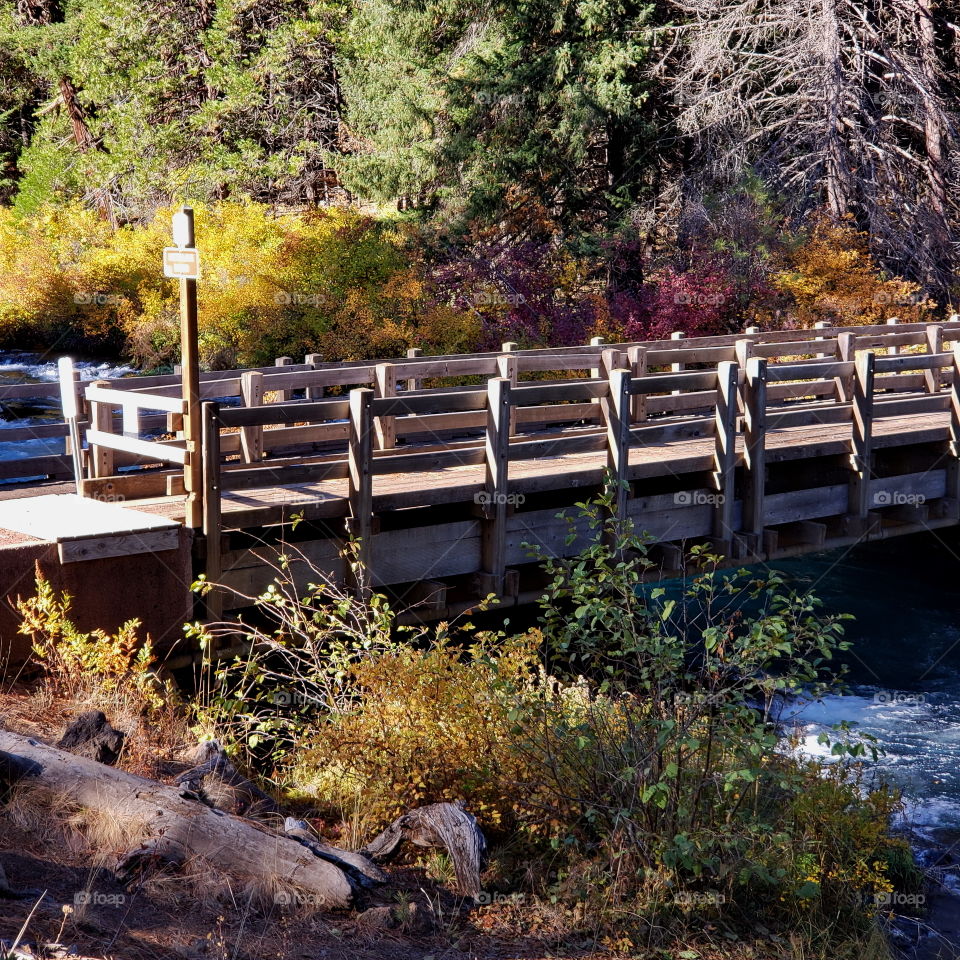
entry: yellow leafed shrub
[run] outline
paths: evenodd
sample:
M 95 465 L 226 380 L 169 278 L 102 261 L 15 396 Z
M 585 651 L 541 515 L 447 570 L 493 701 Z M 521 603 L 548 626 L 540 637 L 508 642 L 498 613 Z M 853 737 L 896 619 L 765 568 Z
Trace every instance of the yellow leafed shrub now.
M 921 295 L 919 285 L 902 279 L 885 277 L 872 258 L 867 245 L 867 237 L 848 223 L 837 223 L 820 216 L 814 223 L 806 238 L 781 256 L 780 268 L 771 274 L 772 287 L 792 299 L 791 314 L 801 327 L 809 327 L 819 321 L 861 325 L 882 323 L 895 316 L 903 322 L 923 321 L 935 305 Z

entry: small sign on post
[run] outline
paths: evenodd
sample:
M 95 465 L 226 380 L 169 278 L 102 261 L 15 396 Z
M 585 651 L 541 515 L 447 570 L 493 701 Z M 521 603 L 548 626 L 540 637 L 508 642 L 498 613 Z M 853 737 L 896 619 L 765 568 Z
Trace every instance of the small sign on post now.
M 173 247 L 168 247 L 163 249 L 163 268 L 164 276 L 176 279 L 199 279 L 200 266 L 199 261 L 199 252 L 195 249 L 188 249 Z

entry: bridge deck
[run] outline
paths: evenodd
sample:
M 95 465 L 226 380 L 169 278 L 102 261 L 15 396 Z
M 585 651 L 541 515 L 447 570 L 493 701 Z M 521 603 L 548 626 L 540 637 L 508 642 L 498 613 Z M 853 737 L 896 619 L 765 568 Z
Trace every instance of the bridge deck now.
M 238 528 L 281 521 L 302 509 L 310 519 L 346 517 L 349 513 L 348 480 L 335 480 L 264 487 L 248 491 L 229 491 L 222 494 L 223 522 L 225 528 Z M 375 477 L 373 488 L 374 512 L 468 501 L 484 486 L 485 466 L 472 465 L 438 467 L 431 472 L 386 474 Z M 547 490 L 591 486 L 601 481 L 606 464 L 605 452 L 597 451 L 510 462 L 510 492 L 528 494 Z M 714 465 L 714 439 L 707 437 L 630 448 L 630 477 L 636 479 L 710 471 Z M 842 423 L 788 427 L 766 433 L 766 460 L 770 463 L 850 453 L 850 424 Z M 950 416 L 946 411 L 878 419 L 873 425 L 873 444 L 876 449 L 948 440 Z M 141 510 L 182 521 L 184 513 L 184 496 L 146 499 L 129 504 Z M 743 435 L 737 437 L 737 458 L 743 458 Z

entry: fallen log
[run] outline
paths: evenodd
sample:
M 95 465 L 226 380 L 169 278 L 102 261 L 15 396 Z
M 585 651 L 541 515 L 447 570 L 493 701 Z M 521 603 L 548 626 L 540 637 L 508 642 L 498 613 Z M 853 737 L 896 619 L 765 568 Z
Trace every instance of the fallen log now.
M 215 740 L 202 745 L 198 752 L 204 759 L 196 766 L 177 777 L 175 783 L 180 789 L 180 795 L 189 799 L 196 799 L 215 809 L 255 819 L 262 819 L 271 814 L 279 814 L 279 809 L 275 801 L 252 782 L 240 774 Z
M 70 753 L 34 739 L 0 729 L 0 756 L 7 754 L 18 772 L 26 772 L 26 777 L 88 809 L 104 812 L 117 820 L 142 824 L 145 839 L 163 837 L 168 845 L 179 845 L 189 856 L 202 858 L 238 879 L 260 883 L 265 887 L 285 883 L 309 896 L 312 904 L 328 907 L 347 907 L 353 900 L 355 889 L 348 876 L 332 862 L 319 858 L 297 840 L 270 831 L 259 824 L 235 817 L 179 795 L 177 787 L 158 783 Z

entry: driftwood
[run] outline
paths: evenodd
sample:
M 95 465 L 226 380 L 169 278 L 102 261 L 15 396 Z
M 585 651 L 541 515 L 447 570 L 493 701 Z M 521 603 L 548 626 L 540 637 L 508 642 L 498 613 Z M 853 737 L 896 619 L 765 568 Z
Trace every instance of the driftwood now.
M 387 862 L 395 856 L 404 840 L 422 847 L 444 847 L 452 861 L 461 893 L 476 898 L 480 893 L 480 876 L 486 851 L 486 841 L 473 816 L 457 804 L 437 803 L 415 809 L 397 819 L 362 850 L 362 854 L 377 862 Z
M 101 763 L 112 765 L 118 760 L 126 735 L 113 727 L 101 711 L 91 710 L 80 715 L 71 723 L 58 743 L 58 747 L 80 756 L 88 757 Z
M 29 778 L 84 807 L 109 814 L 116 819 L 142 824 L 148 837 L 165 837 L 167 843 L 177 843 L 189 856 L 203 858 L 240 880 L 287 884 L 302 891 L 314 904 L 331 907 L 346 907 L 352 902 L 356 889 L 348 876 L 337 865 L 318 857 L 298 841 L 270 831 L 260 824 L 232 816 L 179 795 L 178 788 L 142 778 L 15 733 L 0 729 L 0 754 L 8 754 L 11 760 L 7 767 L 28 772 Z M 130 853 L 120 858 L 121 864 L 130 867 Z M 131 852 L 135 862 L 137 850 Z
M 289 836 L 305 846 L 318 857 L 336 865 L 346 873 L 357 886 L 367 888 L 386 882 L 388 877 L 372 860 L 360 853 L 344 850 L 330 845 L 315 835 L 304 821 L 289 817 L 285 821 L 284 831 Z
M 216 741 L 210 741 L 199 748 L 198 765 L 178 776 L 175 781 L 183 797 L 200 801 L 213 808 L 237 815 L 256 818 L 279 813 L 279 809 L 274 800 L 251 781 L 240 774 Z

